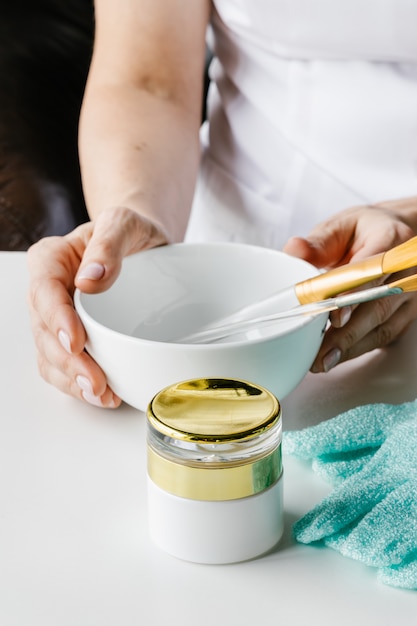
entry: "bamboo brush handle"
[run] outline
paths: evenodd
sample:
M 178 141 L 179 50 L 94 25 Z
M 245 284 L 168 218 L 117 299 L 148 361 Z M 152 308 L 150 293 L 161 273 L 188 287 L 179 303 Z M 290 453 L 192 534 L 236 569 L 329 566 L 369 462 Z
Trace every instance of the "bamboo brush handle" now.
M 305 304 L 327 299 L 345 291 L 354 289 L 382 275 L 382 264 L 384 253 L 357 263 L 348 264 L 328 271 L 318 276 L 296 284 L 295 289 L 297 298 L 301 304 Z
M 354 289 L 372 280 L 388 274 L 397 272 L 417 265 L 417 236 L 387 251 L 357 262 L 347 264 L 324 273 L 295 285 L 295 293 L 301 305 L 322 300 L 332 297 L 340 293 Z

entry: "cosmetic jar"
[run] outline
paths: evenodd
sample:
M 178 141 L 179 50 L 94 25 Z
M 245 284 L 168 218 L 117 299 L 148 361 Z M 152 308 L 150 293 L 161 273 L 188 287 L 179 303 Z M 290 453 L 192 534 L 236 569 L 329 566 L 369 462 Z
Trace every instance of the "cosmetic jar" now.
M 202 563 L 229 563 L 247 560 L 268 552 L 279 540 L 283 531 L 283 508 L 281 434 L 281 409 L 278 400 L 266 389 L 242 380 L 218 379 L 211 378 L 184 381 L 170 386 L 156 394 L 149 404 L 147 414 L 148 510 L 150 535 L 155 544 L 167 552 L 184 560 Z

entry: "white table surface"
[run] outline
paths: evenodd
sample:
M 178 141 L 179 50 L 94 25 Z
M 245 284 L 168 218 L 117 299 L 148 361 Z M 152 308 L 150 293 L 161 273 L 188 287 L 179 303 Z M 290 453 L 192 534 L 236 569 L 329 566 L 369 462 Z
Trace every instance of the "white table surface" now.
M 158 550 L 148 538 L 145 481 L 145 415 L 127 406 L 115 411 L 101 410 L 66 396 L 43 381 L 38 374 L 26 306 L 27 274 L 25 253 L 4 253 L 0 254 L 0 346 L 1 399 L 0 418 L 0 625 L 5 626 L 70 626 L 205 625 L 317 624 L 321 626 L 362 624 L 384 626 L 416 624 L 417 614 L 417 592 L 398 590 L 378 583 L 375 570 L 328 549 L 295 544 L 291 537 L 291 524 L 330 491 L 328 487 L 303 463 L 284 456 L 285 513 L 286 531 L 278 548 L 266 556 L 246 563 L 223 566 L 209 566 L 184 563 Z M 380 401 L 400 403 L 417 397 L 417 325 L 395 346 L 340 366 L 327 375 L 308 375 L 298 388 L 282 402 L 285 429 L 298 428 L 334 415 L 357 404 Z

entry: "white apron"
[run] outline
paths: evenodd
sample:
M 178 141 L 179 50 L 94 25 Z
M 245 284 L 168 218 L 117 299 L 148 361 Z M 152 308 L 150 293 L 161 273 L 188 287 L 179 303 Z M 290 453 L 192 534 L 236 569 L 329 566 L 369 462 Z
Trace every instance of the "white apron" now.
M 186 240 L 191 241 L 221 240 L 246 242 L 280 249 L 291 234 L 305 235 L 318 223 L 342 208 L 417 194 L 417 0 L 214 0 L 210 37 L 214 58 L 210 71 L 212 81 L 208 101 L 208 122 L 201 128 L 202 161 Z

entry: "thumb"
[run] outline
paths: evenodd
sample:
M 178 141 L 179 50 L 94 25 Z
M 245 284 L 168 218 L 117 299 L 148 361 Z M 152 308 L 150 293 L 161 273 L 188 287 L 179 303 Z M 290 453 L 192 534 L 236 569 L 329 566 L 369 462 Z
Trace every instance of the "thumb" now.
M 96 293 L 104 291 L 113 284 L 120 272 L 123 258 L 138 251 L 167 243 L 167 240 L 162 231 L 149 221 L 131 209 L 118 208 L 105 210 L 91 224 L 90 234 L 85 243 L 85 248 L 75 280 L 75 286 L 85 293 Z
M 340 237 L 340 232 L 336 232 L 333 230 L 322 230 L 319 234 L 311 233 L 307 238 L 295 237 L 290 238 L 283 248 L 283 252 L 302 259 L 319 268 L 328 268 L 338 266 L 348 261 L 346 257 L 349 247 L 350 238 L 345 239 Z

